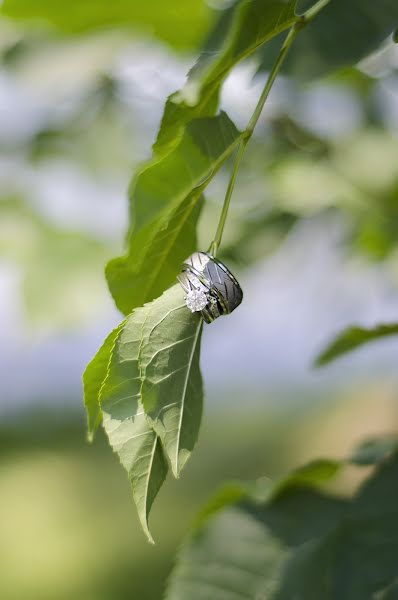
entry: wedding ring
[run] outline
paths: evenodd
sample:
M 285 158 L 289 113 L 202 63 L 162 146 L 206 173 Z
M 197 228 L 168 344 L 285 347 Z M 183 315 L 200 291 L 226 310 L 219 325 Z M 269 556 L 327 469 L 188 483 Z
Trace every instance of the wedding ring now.
M 220 316 L 231 313 L 242 302 L 243 294 L 241 287 L 234 276 L 224 264 L 206 252 L 194 252 L 184 263 L 178 279 L 182 287 L 186 293 L 185 300 L 187 306 L 191 312 L 200 312 L 206 322 L 210 323 Z

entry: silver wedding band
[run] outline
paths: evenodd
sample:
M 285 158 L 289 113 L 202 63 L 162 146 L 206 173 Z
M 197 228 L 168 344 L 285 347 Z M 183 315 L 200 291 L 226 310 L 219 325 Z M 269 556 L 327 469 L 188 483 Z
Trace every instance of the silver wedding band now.
M 242 302 L 243 294 L 241 287 L 234 276 L 224 264 L 206 252 L 194 252 L 184 263 L 178 279 L 186 294 L 185 301 L 191 312 L 200 312 L 206 322 L 210 323 L 220 316 L 231 313 Z

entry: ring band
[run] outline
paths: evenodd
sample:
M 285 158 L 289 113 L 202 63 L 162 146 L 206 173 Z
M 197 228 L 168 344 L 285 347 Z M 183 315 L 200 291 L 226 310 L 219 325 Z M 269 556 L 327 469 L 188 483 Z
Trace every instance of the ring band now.
M 205 322 L 210 323 L 220 316 L 231 313 L 242 302 L 243 294 L 241 287 L 234 276 L 224 264 L 206 252 L 194 252 L 184 263 L 178 279 L 186 294 L 185 300 L 188 308 L 193 312 L 201 312 Z

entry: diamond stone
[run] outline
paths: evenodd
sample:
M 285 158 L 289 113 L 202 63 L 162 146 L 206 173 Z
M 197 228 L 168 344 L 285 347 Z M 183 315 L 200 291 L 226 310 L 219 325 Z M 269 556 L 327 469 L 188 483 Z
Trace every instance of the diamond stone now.
M 194 289 L 194 290 L 189 291 L 185 299 L 186 304 L 189 309 L 193 312 L 201 311 L 207 304 L 208 300 L 206 295 L 203 291 Z

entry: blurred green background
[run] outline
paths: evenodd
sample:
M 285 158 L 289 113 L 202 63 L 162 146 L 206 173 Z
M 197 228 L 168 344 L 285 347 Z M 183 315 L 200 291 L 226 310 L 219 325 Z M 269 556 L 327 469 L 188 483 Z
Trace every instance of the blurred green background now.
M 225 480 L 277 476 L 305 460 L 321 456 L 343 456 L 363 437 L 397 430 L 398 417 L 396 360 L 397 344 L 393 339 L 371 346 L 323 371 L 313 371 L 312 360 L 333 334 L 354 321 L 367 325 L 398 318 L 398 51 L 390 42 L 356 68 L 345 68 L 312 82 L 282 76 L 278 81 L 245 158 L 234 198 L 222 253 L 244 284 L 245 302 L 233 316 L 205 331 L 203 365 L 206 388 L 206 408 L 199 445 L 179 482 L 169 481 L 158 498 L 151 518 L 156 547 L 148 545 L 138 524 L 126 477 L 101 434 L 92 447 L 85 442 L 85 419 L 81 405 L 80 374 L 106 333 L 119 319 L 107 291 L 102 269 L 107 259 L 121 251 L 127 219 L 126 187 L 136 164 L 148 157 L 166 96 L 181 86 L 212 21 L 227 3 L 194 1 L 78 2 L 3 0 L 0 29 L 0 419 L 0 598 L 7 600 L 85 600 L 160 599 L 178 545 L 204 500 Z M 240 66 L 226 82 L 221 103 L 240 128 L 246 123 L 263 84 L 258 57 Z M 214 229 L 228 175 L 226 168 L 211 185 L 200 225 L 201 245 L 207 247 Z M 347 490 L 355 483 L 349 478 L 340 484 Z

